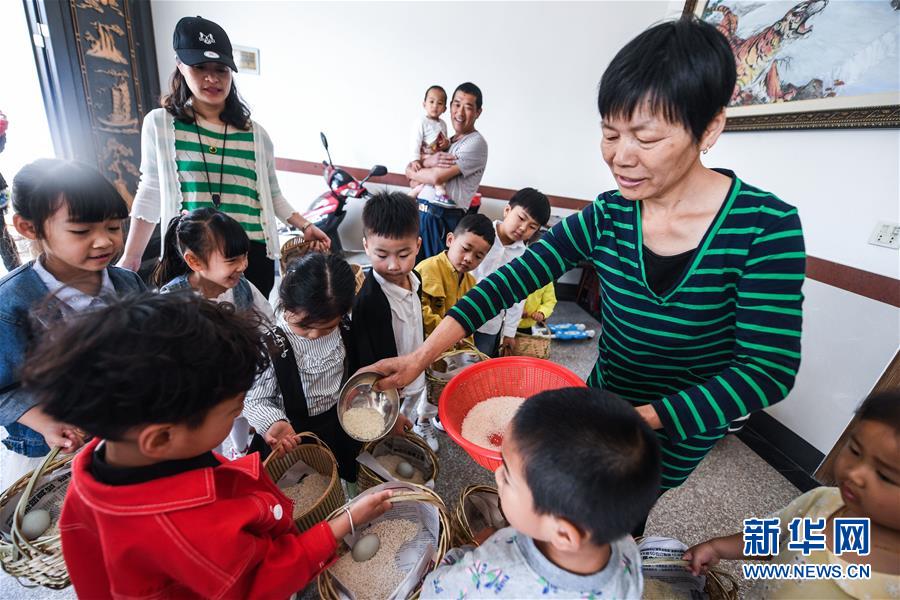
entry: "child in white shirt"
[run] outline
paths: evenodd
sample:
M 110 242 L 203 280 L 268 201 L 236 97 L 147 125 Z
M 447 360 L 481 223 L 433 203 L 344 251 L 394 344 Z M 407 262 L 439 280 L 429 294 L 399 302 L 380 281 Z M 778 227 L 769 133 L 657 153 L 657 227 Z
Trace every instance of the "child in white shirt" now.
M 447 93 L 441 86 L 433 85 L 427 89 L 423 104 L 426 113 L 416 122 L 413 146 L 413 160 L 422 160 L 429 155 L 448 150 L 450 146 L 450 141 L 446 124 L 440 117 L 447 109 Z M 445 188 L 442 184 L 434 185 L 437 200 L 449 201 Z M 412 197 L 417 198 L 425 184 L 419 184 L 409 192 Z
M 481 281 L 502 266 L 521 256 L 526 251 L 526 244 L 542 226 L 546 225 L 550 216 L 550 206 L 548 196 L 533 188 L 523 188 L 515 193 L 504 210 L 503 219 L 494 222 L 496 236 L 491 249 L 481 264 L 473 271 L 476 281 Z M 475 343 L 480 351 L 490 357 L 510 353 L 514 349 L 515 337 L 522 315 L 525 300 L 503 311 L 480 327 L 474 336 Z

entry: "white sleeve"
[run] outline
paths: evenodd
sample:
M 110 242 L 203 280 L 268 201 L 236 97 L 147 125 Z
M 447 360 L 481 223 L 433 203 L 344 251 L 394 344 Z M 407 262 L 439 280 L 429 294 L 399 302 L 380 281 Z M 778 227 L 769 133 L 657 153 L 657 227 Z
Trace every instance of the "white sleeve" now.
M 284 408 L 283 401 L 274 368 L 271 363 L 264 372 L 259 375 L 246 395 L 242 414 L 260 435 L 264 434 L 274 423 L 280 420 L 288 421 Z
M 260 125 L 259 132 L 262 137 L 261 141 L 265 148 L 267 157 L 266 172 L 268 176 L 273 209 L 277 217 L 286 224 L 288 218 L 297 211 L 282 194 L 277 178 L 275 163 L 274 146 L 266 131 Z
M 518 328 L 519 323 L 521 320 L 525 302 L 524 300 L 513 305 L 513 306 L 506 310 L 502 330 L 503 337 L 514 337 Z
M 132 206 L 131 216 L 152 223 L 156 223 L 160 221 L 161 199 L 157 150 L 157 132 L 154 120 L 156 114 L 152 112 L 145 116 L 142 127 L 141 140 L 141 163 L 140 168 L 141 176 Z
M 424 138 L 424 133 L 422 125 L 422 119 L 418 119 L 415 123 L 415 127 L 413 132 L 411 144 L 411 156 L 413 161 L 422 159 L 421 149 Z

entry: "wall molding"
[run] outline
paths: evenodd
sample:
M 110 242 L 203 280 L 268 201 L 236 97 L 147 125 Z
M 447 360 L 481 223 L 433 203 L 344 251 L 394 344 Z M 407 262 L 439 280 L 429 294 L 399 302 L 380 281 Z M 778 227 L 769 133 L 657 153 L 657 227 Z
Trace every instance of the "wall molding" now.
M 826 456 L 766 411 L 759 411 L 752 414 L 746 425 L 736 436 L 803 493 L 821 485 L 814 475 Z
M 813 256 L 807 256 L 807 267 L 806 276 L 811 279 L 876 301 L 900 308 L 900 280 Z M 323 168 L 321 163 L 301 160 L 276 157 L 276 170 L 310 175 L 321 176 Z M 579 210 L 590 202 L 587 200 L 562 196 L 548 195 L 552 207 Z M 491 186 L 479 186 L 479 192 L 486 198 L 509 200 L 516 190 Z M 389 173 L 373 181 L 400 187 L 408 187 L 408 181 L 404 174 Z M 368 169 L 340 166 L 355 177 L 362 178 L 368 173 Z
M 323 169 L 322 163 L 301 160 L 276 157 L 276 170 L 310 175 L 321 176 Z M 562 196 L 548 195 L 552 206 L 567 209 L 579 210 L 585 206 L 588 201 L 580 199 Z M 501 200 L 509 200 L 516 191 L 512 189 L 481 185 L 478 190 L 484 197 Z M 383 177 L 373 178 L 373 181 L 399 187 L 409 187 L 409 182 L 404 174 L 394 173 L 389 173 Z M 358 179 L 362 178 L 368 173 L 368 169 L 337 165 Z

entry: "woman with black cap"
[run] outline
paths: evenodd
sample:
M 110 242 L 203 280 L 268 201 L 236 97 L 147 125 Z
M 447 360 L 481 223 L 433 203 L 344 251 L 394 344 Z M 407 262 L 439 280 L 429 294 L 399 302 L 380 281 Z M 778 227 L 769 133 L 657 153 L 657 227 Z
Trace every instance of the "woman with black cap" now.
M 306 239 L 329 244 L 328 236 L 297 213 L 282 195 L 277 181 L 272 141 L 264 129 L 250 118 L 250 111 L 240 98 L 232 78 L 237 69 L 233 59 L 231 43 L 225 31 L 217 23 L 198 17 L 183 17 L 176 25 L 173 44 L 176 55 L 176 68 L 171 77 L 169 93 L 163 97 L 161 108 L 152 111 L 144 118 L 142 138 L 141 179 L 132 207 L 130 228 L 121 266 L 137 271 L 156 222 L 166 224 L 183 211 L 214 206 L 239 221 L 251 240 L 246 277 L 267 297 L 274 283 L 274 260 L 279 254 L 276 217 L 302 231 Z

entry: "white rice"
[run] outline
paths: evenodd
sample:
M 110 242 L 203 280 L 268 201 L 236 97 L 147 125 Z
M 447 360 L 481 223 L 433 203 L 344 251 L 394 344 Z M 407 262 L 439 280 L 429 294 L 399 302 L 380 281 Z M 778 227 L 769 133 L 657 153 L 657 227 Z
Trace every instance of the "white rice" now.
M 462 425 L 462 435 L 465 439 L 482 447 L 495 450 L 500 450 L 504 431 L 518 409 L 525 399 L 521 397 L 509 396 L 500 396 L 486 399 L 472 407 L 464 419 Z
M 381 456 L 376 457 L 376 461 L 380 463 L 391 475 L 397 479 L 418 484 L 425 484 L 425 479 L 423 473 L 410 463 L 413 468 L 413 476 L 409 478 L 401 477 L 396 471 L 397 465 L 402 462 L 409 462 L 407 459 L 393 454 L 386 454 Z
M 377 410 L 367 407 L 353 407 L 343 414 L 343 427 L 350 435 L 359 439 L 367 440 L 371 440 L 375 439 L 381 435 L 384 429 L 385 424 L 383 416 Z
M 292 500 L 294 504 L 293 517 L 295 519 L 301 516 L 313 508 L 315 503 L 327 490 L 331 480 L 330 477 L 317 473 L 312 473 L 303 478 L 299 483 L 289 487 L 283 488 L 282 492 Z
M 397 556 L 402 546 L 415 538 L 419 530 L 419 524 L 405 519 L 382 520 L 365 530 L 364 534 L 375 533 L 380 541 L 380 547 L 376 555 L 367 561 L 359 563 L 354 560 L 349 552 L 340 557 L 330 569 L 331 574 L 359 600 L 381 600 L 390 596 L 407 575 L 397 567 Z

